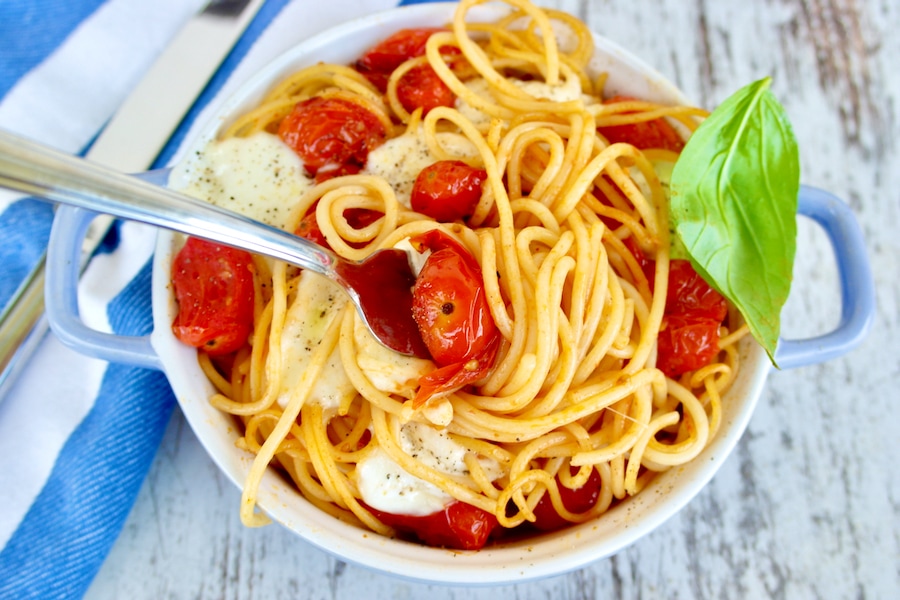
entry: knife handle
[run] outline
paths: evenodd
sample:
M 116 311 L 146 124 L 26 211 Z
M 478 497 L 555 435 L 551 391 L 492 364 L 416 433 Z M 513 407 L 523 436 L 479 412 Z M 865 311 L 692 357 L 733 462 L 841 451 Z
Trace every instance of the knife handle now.
M 16 375 L 47 330 L 46 320 L 39 326 L 44 311 L 43 292 L 45 277 L 45 252 L 40 258 L 38 263 L 7 304 L 0 318 L 0 400 L 4 397 L 7 390 L 14 380 Z

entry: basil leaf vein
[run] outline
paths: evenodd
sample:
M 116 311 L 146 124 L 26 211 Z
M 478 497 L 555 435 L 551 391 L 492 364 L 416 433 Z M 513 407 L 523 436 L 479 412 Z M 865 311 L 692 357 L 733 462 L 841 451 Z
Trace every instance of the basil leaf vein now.
M 673 169 L 670 186 L 670 218 L 674 235 L 672 256 L 689 258 L 696 271 L 741 312 L 751 332 L 773 361 L 780 330 L 780 314 L 790 290 L 796 243 L 796 217 L 800 170 L 797 144 L 785 111 L 769 89 L 772 79 L 767 77 L 742 88 L 720 105 L 693 133 Z

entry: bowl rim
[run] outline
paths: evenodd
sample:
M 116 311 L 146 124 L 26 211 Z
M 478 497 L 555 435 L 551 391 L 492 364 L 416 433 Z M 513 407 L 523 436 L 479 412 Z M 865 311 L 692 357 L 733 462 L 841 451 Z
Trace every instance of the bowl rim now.
M 284 478 L 268 469 L 260 486 L 258 504 L 275 522 L 297 534 L 302 539 L 337 558 L 379 572 L 415 582 L 454 585 L 494 585 L 516 583 L 563 574 L 619 552 L 658 527 L 681 510 L 707 484 L 727 458 L 745 430 L 770 370 L 765 353 L 754 341 L 745 339 L 741 346 L 742 366 L 734 385 L 723 398 L 722 424 L 716 436 L 692 462 L 658 475 L 641 493 L 618 504 L 598 519 L 558 531 L 490 546 L 476 552 L 441 549 L 384 537 L 328 517 L 304 499 Z M 205 377 L 198 381 L 195 351 L 176 342 L 169 328 L 176 309 L 169 286 L 170 266 L 177 234 L 160 231 L 153 266 L 153 307 L 154 329 L 151 339 L 186 419 L 209 456 L 232 482 L 241 489 L 253 457 L 234 446 L 235 426 L 207 402 L 212 389 Z M 357 57 L 360 51 L 402 27 L 446 23 L 452 15 L 457 3 L 429 3 L 402 7 L 354 19 L 297 44 L 246 81 L 217 108 L 216 113 L 184 147 L 198 150 L 211 140 L 231 116 L 260 97 L 279 77 L 296 68 L 335 55 Z M 683 104 L 688 102 L 681 92 L 653 68 L 617 44 L 595 33 L 595 64 L 611 69 L 610 86 L 641 87 L 641 97 Z M 479 6 L 469 14 L 481 19 L 500 15 L 493 7 Z M 642 81 L 622 82 L 637 73 Z

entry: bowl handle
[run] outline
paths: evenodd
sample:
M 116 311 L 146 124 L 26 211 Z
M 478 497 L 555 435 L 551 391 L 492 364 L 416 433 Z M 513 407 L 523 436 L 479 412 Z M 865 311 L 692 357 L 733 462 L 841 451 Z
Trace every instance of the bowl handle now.
M 85 355 L 108 361 L 161 370 L 162 364 L 150 341 L 150 336 L 125 336 L 100 332 L 85 325 L 79 314 L 77 292 L 81 269 L 80 261 L 72 259 L 82 255 L 82 244 L 91 221 L 98 216 L 95 212 L 60 204 L 56 211 L 47 250 L 45 294 L 45 310 L 50 327 L 61 343 Z M 161 172 L 157 171 L 139 175 L 144 179 L 164 185 L 168 171 Z
M 874 283 L 861 228 L 849 206 L 834 195 L 820 189 L 807 186 L 800 186 L 798 213 L 812 219 L 824 229 L 834 250 L 840 282 L 841 304 L 841 320 L 834 330 L 816 337 L 797 340 L 779 340 L 774 359 L 781 369 L 788 369 L 826 361 L 841 356 L 859 345 L 870 329 L 875 313 L 875 294 Z

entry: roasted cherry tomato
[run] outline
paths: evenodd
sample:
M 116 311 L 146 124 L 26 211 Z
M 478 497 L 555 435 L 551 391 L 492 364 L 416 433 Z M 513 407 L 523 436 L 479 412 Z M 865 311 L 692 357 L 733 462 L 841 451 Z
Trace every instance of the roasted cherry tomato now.
M 479 550 L 485 545 L 491 533 L 499 525 L 494 515 L 474 506 L 458 501 L 454 501 L 442 510 L 429 515 L 421 516 L 398 515 L 379 511 L 369 508 L 378 519 L 402 533 L 411 534 L 429 546 L 465 550 Z
M 455 160 L 445 160 L 436 162 L 422 170 L 415 180 L 411 194 L 411 205 L 414 210 L 442 222 L 450 222 L 470 217 L 482 195 L 483 184 L 487 178 L 487 172 L 483 169 L 472 167 L 461 161 Z
M 719 327 L 727 315 L 728 309 L 726 300 L 701 277 L 687 260 L 675 259 L 670 262 L 669 277 L 665 309 L 657 346 L 657 367 L 670 377 L 675 377 L 706 365 L 718 353 Z M 634 255 L 649 281 L 651 291 L 654 285 L 655 261 L 648 259 L 630 237 L 624 243 Z
M 417 278 L 413 291 L 413 317 L 432 357 L 441 368 L 421 378 L 419 391 L 413 403 L 417 406 L 436 393 L 453 390 L 482 378 L 491 367 L 499 347 L 499 333 L 491 315 L 484 289 L 480 266 L 475 259 L 462 245 L 438 230 L 431 230 L 410 240 L 414 248 L 432 250 Z
M 178 339 L 187 344 L 204 349 L 209 355 L 221 355 L 235 351 L 246 343 L 253 326 L 254 290 L 251 256 L 248 252 L 190 237 L 174 259 L 172 269 L 172 283 L 179 310 L 173 324 L 173 332 Z
M 422 108 L 422 115 L 427 114 L 431 109 L 442 106 L 453 107 L 455 102 L 456 96 L 437 74 L 431 66 L 426 64 L 415 67 L 404 74 L 397 85 L 397 93 L 399 101 L 408 112 L 412 112 L 418 108 Z
M 631 144 L 639 149 L 661 148 L 678 152 L 684 147 L 684 141 L 674 128 L 666 121 L 662 118 L 654 120 L 624 125 L 599 127 L 598 131 L 611 143 L 623 142 Z M 633 100 L 633 98 L 622 96 L 614 96 L 604 102 L 611 103 Z
M 279 125 L 278 135 L 298 154 L 310 174 L 318 177 L 319 172 L 332 176 L 358 171 L 365 163 L 369 152 L 384 142 L 386 133 L 381 121 L 370 111 L 358 104 L 341 98 L 316 96 L 298 103 Z
M 480 267 L 468 251 L 449 237 L 437 230 L 433 230 L 411 240 L 414 247 L 423 247 L 433 250 L 417 278 L 414 290 L 413 315 L 435 362 L 442 366 L 467 361 L 479 354 L 496 334 L 497 330 L 490 313 L 483 285 Z
M 424 403 L 433 396 L 440 393 L 458 389 L 468 384 L 479 380 L 487 375 L 494 363 L 499 347 L 499 336 L 494 336 L 482 352 L 467 361 L 450 364 L 439 368 L 419 378 L 419 388 L 413 402 L 413 406 L 417 407 Z
M 560 494 L 563 504 L 568 511 L 574 513 L 582 513 L 592 508 L 596 503 L 601 491 L 601 479 L 598 471 L 595 468 L 583 486 L 573 490 L 559 484 L 559 477 L 557 481 Z M 538 529 L 545 531 L 558 529 L 572 524 L 571 522 L 559 516 L 552 504 L 549 493 L 545 493 L 534 509 L 536 520 L 532 525 Z M 570 473 L 574 475 L 579 469 L 570 466 Z
M 323 247 L 331 249 L 327 241 L 318 224 L 316 214 L 316 205 L 313 205 L 307 212 L 299 223 L 294 233 L 298 236 L 313 242 Z M 344 217 L 350 226 L 356 229 L 360 229 L 374 222 L 379 218 L 383 216 L 383 213 L 369 209 L 357 208 L 352 208 L 344 211 Z M 350 243 L 349 245 L 353 247 L 360 247 L 365 244 Z
M 655 261 L 647 257 L 641 249 L 633 236 L 629 236 L 624 240 L 624 244 L 635 258 L 648 281 L 651 292 L 654 288 L 655 282 Z
M 326 248 L 330 248 L 328 243 L 318 224 L 316 216 L 315 209 L 313 208 L 305 214 L 299 223 L 294 233 L 299 237 L 301 237 Z
M 400 30 L 364 53 L 354 66 L 382 92 L 386 91 L 388 78 L 395 69 L 408 59 L 424 55 L 428 38 L 434 33 L 447 30 L 443 28 L 420 28 Z M 458 54 L 459 50 L 454 47 L 442 48 L 442 52 L 454 53 Z
M 676 315 L 688 315 L 713 319 L 718 322 L 722 322 L 727 314 L 727 301 L 703 279 L 694 269 L 688 260 L 670 260 L 669 278 L 666 305 L 666 313 Z
M 658 338 L 658 348 L 657 367 L 669 377 L 676 377 L 686 372 L 695 370 L 704 366 L 718 353 L 719 327 L 722 322 L 706 317 L 681 314 L 677 315 L 665 315 Z

